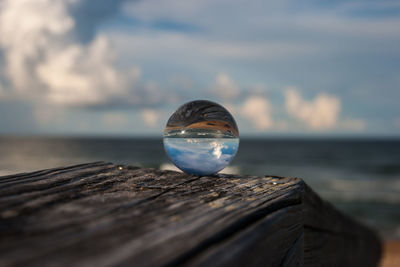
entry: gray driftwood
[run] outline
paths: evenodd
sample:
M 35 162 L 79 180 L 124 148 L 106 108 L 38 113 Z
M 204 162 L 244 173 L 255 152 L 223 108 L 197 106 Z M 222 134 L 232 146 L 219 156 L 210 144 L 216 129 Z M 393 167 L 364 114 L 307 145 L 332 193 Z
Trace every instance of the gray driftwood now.
M 176 172 L 145 169 L 100 162 L 22 174 L 0 177 L 0 266 L 174 266 L 178 265 L 203 266 L 376 266 L 380 256 L 380 243 L 374 232 L 339 212 L 328 203 L 324 202 L 300 179 L 293 178 L 222 175 L 211 177 L 198 177 Z

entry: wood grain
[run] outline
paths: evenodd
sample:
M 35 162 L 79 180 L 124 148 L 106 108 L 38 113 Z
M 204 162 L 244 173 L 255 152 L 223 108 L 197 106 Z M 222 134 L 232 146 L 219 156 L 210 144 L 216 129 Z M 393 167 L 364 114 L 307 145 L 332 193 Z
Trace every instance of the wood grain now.
M 93 163 L 0 177 L 0 266 L 206 266 L 304 266 L 323 266 L 329 259 L 320 260 L 335 246 L 343 246 L 336 256 L 341 264 L 360 262 L 352 258 L 352 254 L 343 248 L 353 246 L 356 257 L 361 257 L 361 252 L 372 252 L 362 256 L 371 263 L 363 266 L 374 266 L 379 258 L 379 242 L 372 231 L 345 216 L 324 202 L 299 179 L 293 178 L 226 175 L 199 177 L 176 172 L 116 165 L 110 163 L 98 162 Z M 333 223 L 324 216 L 334 216 L 340 223 Z M 358 231 L 348 239 L 349 232 Z

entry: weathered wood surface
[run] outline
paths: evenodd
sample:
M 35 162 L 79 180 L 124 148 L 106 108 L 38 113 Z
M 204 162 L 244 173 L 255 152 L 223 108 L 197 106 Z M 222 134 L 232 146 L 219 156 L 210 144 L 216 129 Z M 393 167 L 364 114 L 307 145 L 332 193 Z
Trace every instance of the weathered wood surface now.
M 373 232 L 340 213 L 321 199 L 299 179 L 293 178 L 222 175 L 207 177 L 190 176 L 182 173 L 117 165 L 100 162 L 22 174 L 0 177 L 0 266 L 173 266 L 177 265 L 196 266 L 304 266 L 357 266 L 375 266 L 380 256 L 380 243 Z

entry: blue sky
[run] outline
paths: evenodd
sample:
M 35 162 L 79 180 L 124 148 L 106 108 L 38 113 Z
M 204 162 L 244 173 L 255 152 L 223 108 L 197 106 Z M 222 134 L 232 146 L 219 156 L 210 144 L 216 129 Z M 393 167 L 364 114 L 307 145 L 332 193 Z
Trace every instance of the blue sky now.
M 242 135 L 311 135 L 400 136 L 400 3 L 396 1 L 226 1 L 200 0 L 196 1 L 160 0 L 135 1 L 53 0 L 5 0 L 0 3 L 0 134 L 91 135 L 159 135 L 169 116 L 180 105 L 190 100 L 205 99 L 216 101 L 229 109 L 236 119 Z

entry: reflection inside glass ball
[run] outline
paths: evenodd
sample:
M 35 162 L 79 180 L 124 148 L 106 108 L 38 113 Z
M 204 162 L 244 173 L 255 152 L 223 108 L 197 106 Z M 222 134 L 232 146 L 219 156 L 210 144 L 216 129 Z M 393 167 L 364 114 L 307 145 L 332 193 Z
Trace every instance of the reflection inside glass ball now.
M 239 143 L 239 135 L 237 125 L 231 114 L 223 107 L 211 101 L 199 100 L 187 103 L 176 110 L 168 120 L 164 133 L 164 147 L 169 157 L 176 166 L 183 171 L 190 174 L 201 175 L 208 175 L 216 173 L 226 167 L 234 157 L 238 149 Z

